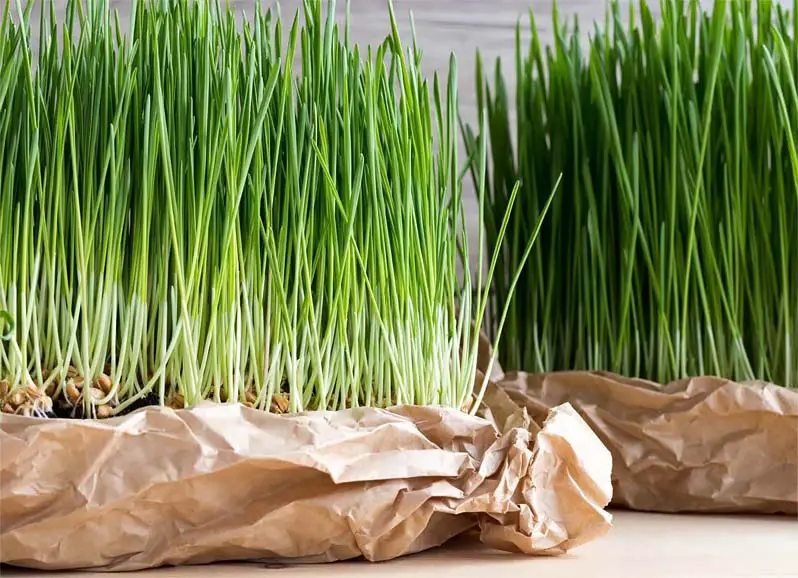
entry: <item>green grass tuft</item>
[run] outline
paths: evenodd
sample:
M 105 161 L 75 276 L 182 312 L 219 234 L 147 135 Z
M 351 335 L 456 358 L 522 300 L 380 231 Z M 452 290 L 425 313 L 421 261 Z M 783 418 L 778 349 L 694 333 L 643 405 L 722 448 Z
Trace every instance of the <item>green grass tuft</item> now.
M 798 160 L 796 149 L 798 122 L 796 6 L 790 12 L 769 1 L 717 1 L 710 11 L 703 11 L 696 1 L 661 0 L 659 17 L 642 1 L 625 16 L 617 3 L 611 3 L 603 26 L 595 26 L 586 43 L 577 20 L 565 22 L 553 11 L 554 45 L 542 46 L 534 15 L 530 13 L 531 40 L 522 47 L 520 24 L 517 33 L 515 103 L 510 102 L 498 61 L 493 76 L 477 68 L 479 108 L 485 110 L 491 155 L 484 222 L 489 250 L 501 250 L 491 301 L 493 311 L 509 305 L 508 323 L 498 357 L 507 368 L 540 372 L 558 370 L 606 370 L 663 382 L 687 376 L 712 374 L 740 380 L 757 378 L 789 386 L 798 386 Z M 507 301 L 509 283 L 551 188 L 562 174 L 562 185 L 518 284 L 518 299 Z M 503 248 L 497 244 L 496 231 L 516 181 L 522 182 Z M 478 142 L 468 128 L 464 136 L 473 147 Z
M 478 336 L 470 320 L 484 312 L 487 292 L 472 296 L 462 197 L 463 166 L 458 158 L 457 67 L 453 57 L 446 78 L 424 79 L 416 45 L 403 46 L 391 8 L 391 32 L 378 47 L 359 48 L 335 22 L 335 4 L 307 0 L 289 29 L 274 12 L 258 10 L 240 26 L 231 9 L 198 0 L 136 1 L 129 32 L 122 32 L 107 0 L 68 0 L 65 23 L 56 23 L 54 3 L 42 3 L 40 51 L 34 63 L 29 30 L 32 2 L 12 16 L 7 2 L 0 26 L 0 244 L 0 309 L 3 313 L 0 374 L 4 410 L 35 415 L 109 416 L 152 402 L 185 408 L 204 400 L 241 403 L 278 412 L 400 404 L 469 405 L 475 380 Z

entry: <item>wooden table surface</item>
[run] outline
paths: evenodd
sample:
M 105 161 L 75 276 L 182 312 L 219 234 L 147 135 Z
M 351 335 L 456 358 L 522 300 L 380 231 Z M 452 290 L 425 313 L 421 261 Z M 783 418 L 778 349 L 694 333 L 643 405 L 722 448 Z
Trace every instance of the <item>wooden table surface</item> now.
M 532 578 L 771 578 L 798 577 L 798 520 L 786 517 L 659 515 L 620 511 L 614 513 L 614 526 L 608 535 L 557 558 L 529 557 L 488 550 L 472 540 L 458 540 L 439 549 L 378 564 L 359 561 L 338 563 L 321 566 L 314 565 L 273 567 L 262 564 L 225 564 L 162 569 L 124 574 L 126 578 L 191 578 L 267 576 L 272 571 L 282 578 L 312 577 L 322 575 L 326 578 L 357 578 L 361 576 L 397 577 L 434 576 L 438 578 L 499 578 L 503 577 Z M 3 577 L 24 577 L 42 574 L 29 571 L 2 569 Z M 98 575 L 76 572 L 51 574 L 56 578 L 73 578 Z

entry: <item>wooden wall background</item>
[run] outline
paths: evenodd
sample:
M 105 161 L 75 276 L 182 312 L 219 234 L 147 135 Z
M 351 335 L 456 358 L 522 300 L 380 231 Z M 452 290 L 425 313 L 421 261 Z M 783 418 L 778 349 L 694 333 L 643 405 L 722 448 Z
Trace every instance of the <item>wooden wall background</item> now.
M 418 43 L 423 51 L 423 68 L 430 78 L 434 71 L 441 71 L 445 75 L 450 54 L 455 53 L 458 64 L 461 115 L 470 123 L 476 119 L 474 72 L 476 50 L 480 50 L 487 66 L 492 68 L 497 58 L 501 58 L 510 95 L 514 89 L 514 37 L 516 24 L 521 18 L 523 39 L 528 39 L 528 10 L 534 11 L 542 42 L 551 42 L 551 16 L 554 0 L 394 0 L 394 6 L 403 39 L 410 42 L 410 16 L 412 12 Z M 351 14 L 350 27 L 353 40 L 361 44 L 375 44 L 381 42 L 390 31 L 387 0 L 351 0 Z M 562 17 L 578 16 L 584 33 L 591 29 L 594 20 L 603 20 L 606 0 L 559 0 L 556 5 Z M 476 201 L 471 184 L 468 178 L 466 202 L 470 238 L 477 239 Z M 284 18 L 292 17 L 297 10 L 301 10 L 302 0 L 283 0 L 279 4 Z M 109 0 L 119 12 L 121 21 L 126 26 L 131 4 L 131 0 Z M 243 14 L 253 13 L 255 0 L 230 0 L 231 7 Z M 337 0 L 336 9 L 342 19 L 345 13 L 346 0 Z M 66 0 L 55 0 L 59 17 L 63 16 Z M 659 0 L 646 0 L 656 15 Z M 621 5 L 626 9 L 639 0 L 620 0 Z M 38 26 L 34 25 L 32 36 L 35 43 L 38 38 Z M 273 0 L 261 0 L 263 7 L 275 5 Z M 712 6 L 713 0 L 700 0 L 700 4 L 707 7 Z M 776 0 L 787 6 L 792 0 Z M 7 1 L 16 0 L 0 0 L 0 5 Z

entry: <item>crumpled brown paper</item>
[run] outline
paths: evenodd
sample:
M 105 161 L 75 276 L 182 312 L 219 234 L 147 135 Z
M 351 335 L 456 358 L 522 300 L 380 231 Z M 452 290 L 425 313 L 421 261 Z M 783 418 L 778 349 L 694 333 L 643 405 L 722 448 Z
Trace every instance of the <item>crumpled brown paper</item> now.
M 559 554 L 607 532 L 611 517 L 603 509 L 611 498 L 611 456 L 574 410 L 566 404 L 553 408 L 539 429 L 519 412 L 516 426 L 499 433 L 489 421 L 451 410 L 426 407 L 398 407 L 391 410 L 365 409 L 275 416 L 237 405 L 207 405 L 187 410 L 150 408 L 106 421 L 45 420 L 3 415 L 0 422 L 0 562 L 40 569 L 132 570 L 167 565 L 278 558 L 328 562 L 363 556 L 376 562 L 434 547 L 467 530 L 478 528 L 483 542 L 501 549 L 534 554 Z
M 500 423 L 522 406 L 534 417 L 545 415 L 549 408 L 567 402 L 575 408 L 611 452 L 613 460 L 613 504 L 639 510 L 663 512 L 770 513 L 798 514 L 798 391 L 759 382 L 740 383 L 712 377 L 693 378 L 662 385 L 601 372 L 565 372 L 535 375 L 519 372 L 500 375 L 484 400 L 491 418 Z

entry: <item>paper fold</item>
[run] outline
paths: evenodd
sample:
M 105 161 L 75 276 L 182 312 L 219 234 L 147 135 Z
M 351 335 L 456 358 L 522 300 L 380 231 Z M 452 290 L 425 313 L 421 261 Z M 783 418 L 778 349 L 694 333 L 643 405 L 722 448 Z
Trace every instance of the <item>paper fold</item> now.
M 597 372 L 566 372 L 536 375 L 513 371 L 498 379 L 492 400 L 497 407 L 523 407 L 533 417 L 545 416 L 551 408 L 567 401 L 574 407 L 610 451 L 613 458 L 613 504 L 638 510 L 666 512 L 763 513 L 798 514 L 798 391 L 762 382 L 737 382 L 711 377 L 687 379 L 664 385 Z
M 612 454 L 613 505 L 638 510 L 656 512 L 798 514 L 798 390 L 761 382 L 736 382 L 714 377 L 702 377 L 680 380 L 664 385 L 605 372 L 569 371 L 536 374 L 504 371 L 496 361 L 492 367 L 481 414 L 502 428 L 515 423 L 520 412 L 540 420 L 555 406 L 568 402 Z M 486 335 L 480 332 L 478 368 L 484 372 L 494 352 Z M 483 374 L 478 373 L 477 385 L 482 384 Z
M 702 377 L 677 381 L 664 385 L 603 372 L 505 373 L 498 363 L 494 362 L 484 399 L 483 415 L 503 428 L 516 423 L 520 411 L 540 420 L 555 406 L 569 402 L 613 455 L 613 505 L 637 510 L 658 512 L 798 514 L 798 391 L 763 382 L 735 382 L 713 377 Z M 485 333 L 480 336 L 478 366 L 484 372 L 493 353 Z M 476 384 L 483 383 L 481 372 Z
M 532 554 L 559 554 L 605 533 L 611 525 L 604 508 L 611 498 L 610 454 L 573 409 L 564 403 L 548 412 L 540 428 L 527 418 L 500 433 L 489 421 L 451 410 L 426 407 L 400 407 L 389 410 L 365 409 L 278 416 L 236 405 L 207 405 L 188 410 L 150 408 L 106 421 L 46 420 L 3 415 L 0 420 L 0 562 L 40 569 L 133 570 L 166 565 L 277 558 L 307 561 L 331 561 L 360 557 L 378 562 L 433 547 L 467 530 L 478 527 L 482 540 L 493 547 Z

